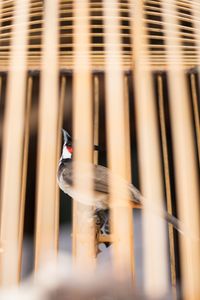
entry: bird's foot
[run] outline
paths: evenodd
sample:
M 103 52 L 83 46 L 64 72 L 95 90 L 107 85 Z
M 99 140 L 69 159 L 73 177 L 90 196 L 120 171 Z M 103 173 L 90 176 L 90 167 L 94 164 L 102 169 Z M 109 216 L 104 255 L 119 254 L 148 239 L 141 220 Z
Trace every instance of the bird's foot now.
M 102 252 L 99 248 L 99 244 L 103 243 L 101 242 L 100 241 L 100 236 L 105 235 L 105 236 L 109 234 L 110 234 L 109 221 L 109 211 L 107 208 L 106 210 L 100 209 L 96 209 L 94 215 L 95 222 L 96 228 L 96 241 L 97 255 L 101 252 Z M 105 243 L 106 248 L 110 246 L 110 243 L 108 242 L 103 242 L 104 245 Z

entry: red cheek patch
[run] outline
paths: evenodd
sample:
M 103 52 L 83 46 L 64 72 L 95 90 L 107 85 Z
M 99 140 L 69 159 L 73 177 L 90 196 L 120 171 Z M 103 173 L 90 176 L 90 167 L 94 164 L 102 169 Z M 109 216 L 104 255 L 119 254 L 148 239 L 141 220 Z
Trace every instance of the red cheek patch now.
M 67 147 L 68 151 L 71 153 L 73 153 L 73 151 L 72 147 L 68 146 Z

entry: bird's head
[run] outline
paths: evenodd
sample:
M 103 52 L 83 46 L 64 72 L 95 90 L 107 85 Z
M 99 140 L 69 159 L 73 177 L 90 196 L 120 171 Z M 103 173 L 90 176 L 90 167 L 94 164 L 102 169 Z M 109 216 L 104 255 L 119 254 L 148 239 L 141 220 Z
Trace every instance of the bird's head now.
M 68 132 L 64 129 L 62 129 L 64 142 L 63 145 L 63 147 L 61 159 L 71 159 L 72 157 L 73 150 L 72 145 L 72 139 Z

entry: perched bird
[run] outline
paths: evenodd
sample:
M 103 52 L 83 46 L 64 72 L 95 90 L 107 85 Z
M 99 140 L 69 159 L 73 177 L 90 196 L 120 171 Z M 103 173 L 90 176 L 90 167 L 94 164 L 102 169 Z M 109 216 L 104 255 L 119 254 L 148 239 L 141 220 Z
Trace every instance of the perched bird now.
M 105 234 L 109 234 L 109 194 L 108 177 L 112 176 L 108 168 L 100 165 L 92 165 L 93 170 L 94 192 L 94 217 L 96 224 L 97 231 Z M 73 182 L 73 163 L 72 159 L 73 155 L 72 140 L 71 136 L 63 128 L 63 133 L 64 141 L 62 150 L 62 154 L 59 162 L 58 171 L 57 177 L 59 186 L 63 192 L 67 194 L 72 197 L 74 197 Z M 135 203 L 143 205 L 144 201 L 144 198 L 139 191 L 139 190 L 129 183 L 126 183 L 128 190 L 130 194 L 130 199 Z M 166 221 L 172 224 L 178 231 L 182 232 L 180 221 L 166 211 L 163 211 L 159 214 L 164 217 Z M 159 211 L 154 208 L 151 212 L 159 213 Z M 109 244 L 105 245 L 108 246 Z

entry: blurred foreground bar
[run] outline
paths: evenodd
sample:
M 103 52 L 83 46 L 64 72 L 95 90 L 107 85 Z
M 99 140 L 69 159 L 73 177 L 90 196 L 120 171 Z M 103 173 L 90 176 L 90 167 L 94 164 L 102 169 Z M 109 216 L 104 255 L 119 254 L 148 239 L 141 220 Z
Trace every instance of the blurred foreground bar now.
M 74 201 L 78 201 L 74 203 L 73 222 L 73 253 L 75 264 L 78 267 L 87 268 L 88 272 L 93 269 L 94 269 L 96 252 L 95 245 L 95 231 L 93 217 L 94 208 L 86 203 L 88 202 L 93 203 L 94 199 L 93 190 L 92 157 L 93 153 L 92 124 L 92 84 L 89 50 L 89 22 L 88 18 L 89 8 L 89 1 L 80 1 L 76 0 L 74 3 L 74 10 L 75 22 L 74 26 L 75 34 L 74 47 L 75 45 L 73 94 L 73 142 L 75 147 L 74 156 L 74 162 L 75 162 L 73 174 L 75 197 Z M 84 204 L 80 197 L 85 197 L 86 201 Z
M 20 225 L 20 219 L 24 203 L 21 200 L 21 184 L 24 138 L 25 101 L 26 85 L 26 54 L 27 36 L 28 14 L 28 9 L 29 1 L 23 0 L 16 1 L 13 25 L 12 46 L 10 56 L 10 62 L 8 78 L 8 84 L 6 98 L 6 106 L 3 135 L 2 171 L 1 192 L 1 225 L 0 240 L 2 249 L 2 253 L 0 253 L 0 276 L 2 286 L 17 284 L 19 280 L 21 267 L 18 262 L 20 261 L 22 243 L 19 239 Z
M 144 285 L 145 291 L 148 296 L 153 298 L 163 296 L 167 293 L 168 289 L 167 249 L 166 238 L 166 234 L 164 224 L 164 220 L 153 212 L 154 207 L 161 211 L 164 209 L 161 169 L 161 158 L 159 150 L 158 123 L 157 125 L 155 102 L 153 92 L 153 84 L 148 55 L 148 42 L 145 37 L 144 14 L 143 6 L 145 1 L 137 1 L 131 6 L 132 26 L 132 30 L 134 63 L 134 76 L 135 102 L 137 126 L 137 130 L 139 157 L 139 161 L 141 185 L 141 191 L 145 198 L 144 202 L 143 219 L 144 267 Z M 143 54 L 145 51 L 146 55 Z
M 43 50 L 41 77 L 41 91 L 39 109 L 39 136 L 38 147 L 37 182 L 37 205 L 35 247 L 35 270 L 37 271 L 39 267 L 47 261 L 56 257 L 57 252 L 58 228 L 58 213 L 56 201 L 56 189 L 57 185 L 56 181 L 57 163 L 57 137 L 58 115 L 58 62 L 57 58 L 58 44 L 58 1 L 45 1 L 44 21 Z
M 127 179 L 127 159 L 126 155 L 130 149 L 126 152 L 127 136 L 125 132 L 125 109 L 124 82 L 122 68 L 122 59 L 120 47 L 119 22 L 118 17 L 118 5 L 117 1 L 104 0 L 105 29 L 105 45 L 107 56 L 106 54 L 105 62 L 106 114 L 107 137 L 108 145 L 108 165 L 111 171 L 114 176 L 109 179 L 110 200 L 111 214 L 111 222 L 113 234 L 114 245 L 113 262 L 114 268 L 118 275 L 118 279 L 127 280 L 132 278 L 133 266 L 133 242 L 132 209 L 128 201 L 129 199 L 129 195 L 127 187 L 124 183 L 123 178 Z
M 176 176 L 175 180 L 176 186 L 178 207 L 178 211 L 180 218 L 184 225 L 187 234 L 180 237 L 181 257 L 181 268 L 183 275 L 183 295 L 185 299 L 198 300 L 200 293 L 200 287 L 199 283 L 200 273 L 200 238 L 199 209 L 199 188 L 197 170 L 197 162 L 196 158 L 191 117 L 191 108 L 189 105 L 189 95 L 186 78 L 183 69 L 182 57 L 183 53 L 180 51 L 178 35 L 177 29 L 177 21 L 175 7 L 176 2 L 173 0 L 167 2 L 163 0 L 163 9 L 171 14 L 165 18 L 167 56 L 169 84 L 169 93 L 171 120 L 173 142 L 174 158 Z

